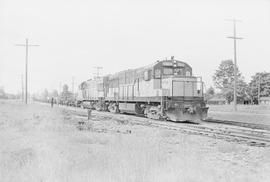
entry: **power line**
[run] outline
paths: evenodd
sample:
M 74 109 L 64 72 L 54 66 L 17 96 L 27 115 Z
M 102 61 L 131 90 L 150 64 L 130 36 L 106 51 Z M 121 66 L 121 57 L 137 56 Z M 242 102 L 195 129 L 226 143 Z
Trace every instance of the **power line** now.
M 15 46 L 22 46 L 26 48 L 26 56 L 25 71 L 25 104 L 27 104 L 27 97 L 28 95 L 27 96 L 28 92 L 27 93 L 28 85 L 28 47 L 31 46 L 29 47 L 38 46 L 40 45 L 36 45 L 28 44 L 28 40 L 26 37 L 26 43 L 24 44 L 15 44 Z
M 233 36 L 226 37 L 234 40 L 234 109 L 236 112 L 237 108 L 237 63 L 236 42 L 237 39 L 240 40 L 244 38 L 238 37 L 236 35 L 236 22 L 241 22 L 241 20 L 231 19 L 226 20 L 229 21 L 233 22 Z

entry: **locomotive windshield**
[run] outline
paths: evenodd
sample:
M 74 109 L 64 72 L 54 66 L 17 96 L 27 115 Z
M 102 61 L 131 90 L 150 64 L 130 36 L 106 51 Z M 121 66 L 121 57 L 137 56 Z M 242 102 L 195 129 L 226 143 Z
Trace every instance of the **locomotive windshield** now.
M 163 71 L 164 75 L 172 75 L 173 73 L 173 68 L 164 68 Z
M 191 76 L 191 72 L 187 69 L 181 68 L 182 67 L 178 68 L 174 68 L 164 67 L 163 70 L 163 75 L 172 75 L 187 76 Z
M 182 62 L 174 60 L 166 60 L 161 62 L 154 67 L 154 74 L 153 74 L 155 78 L 160 78 L 164 75 L 165 76 L 188 76 L 186 77 L 192 76 L 192 70 L 190 66 Z
M 183 68 L 175 68 L 174 71 L 174 75 L 184 75 L 184 71 Z

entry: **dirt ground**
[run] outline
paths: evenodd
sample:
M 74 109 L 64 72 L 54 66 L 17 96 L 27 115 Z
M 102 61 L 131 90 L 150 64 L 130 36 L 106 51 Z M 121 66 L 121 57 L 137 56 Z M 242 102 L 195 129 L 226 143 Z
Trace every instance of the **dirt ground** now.
M 170 181 L 193 182 L 239 182 L 270 181 L 270 148 L 249 146 L 203 136 L 189 135 L 164 129 L 130 123 L 128 116 L 123 115 L 122 120 L 114 120 L 92 113 L 92 120 L 88 121 L 83 117 L 73 115 L 69 109 L 56 106 L 52 109 L 49 105 L 31 103 L 27 106 L 15 101 L 6 101 L 0 100 L 0 182 L 7 182 L 78 182 L 94 181 L 111 182 L 166 182 Z

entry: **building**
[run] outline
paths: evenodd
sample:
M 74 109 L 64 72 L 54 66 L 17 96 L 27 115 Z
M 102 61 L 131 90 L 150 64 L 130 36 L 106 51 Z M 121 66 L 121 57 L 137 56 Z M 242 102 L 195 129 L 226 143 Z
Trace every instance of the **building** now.
M 207 104 L 212 105 L 222 105 L 226 104 L 226 99 L 224 98 L 219 97 L 215 96 L 214 97 L 208 100 L 207 103 Z
M 270 105 L 270 97 L 260 97 L 259 100 L 259 104 L 264 105 Z

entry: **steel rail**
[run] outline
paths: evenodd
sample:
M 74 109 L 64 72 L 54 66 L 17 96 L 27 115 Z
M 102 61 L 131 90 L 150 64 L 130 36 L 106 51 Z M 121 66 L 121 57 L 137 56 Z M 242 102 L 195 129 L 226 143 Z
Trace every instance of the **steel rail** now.
M 250 145 L 261 146 L 270 146 L 270 132 L 266 130 L 261 130 L 232 125 L 220 123 L 216 125 L 204 123 L 201 125 L 182 123 L 166 122 L 158 120 L 149 119 L 149 118 L 138 117 L 134 115 L 125 115 L 124 117 L 129 117 L 129 123 L 136 123 L 142 125 L 164 128 L 164 129 L 175 130 L 185 133 L 193 134 L 223 139 L 231 141 L 243 142 Z M 119 120 L 123 119 L 125 120 L 127 119 L 120 115 L 107 112 L 101 112 L 97 111 L 93 113 L 99 116 L 103 115 L 109 116 L 110 119 L 114 119 Z M 87 114 L 83 112 L 77 112 L 82 110 L 73 109 L 75 115 L 78 115 L 83 117 L 87 117 Z

